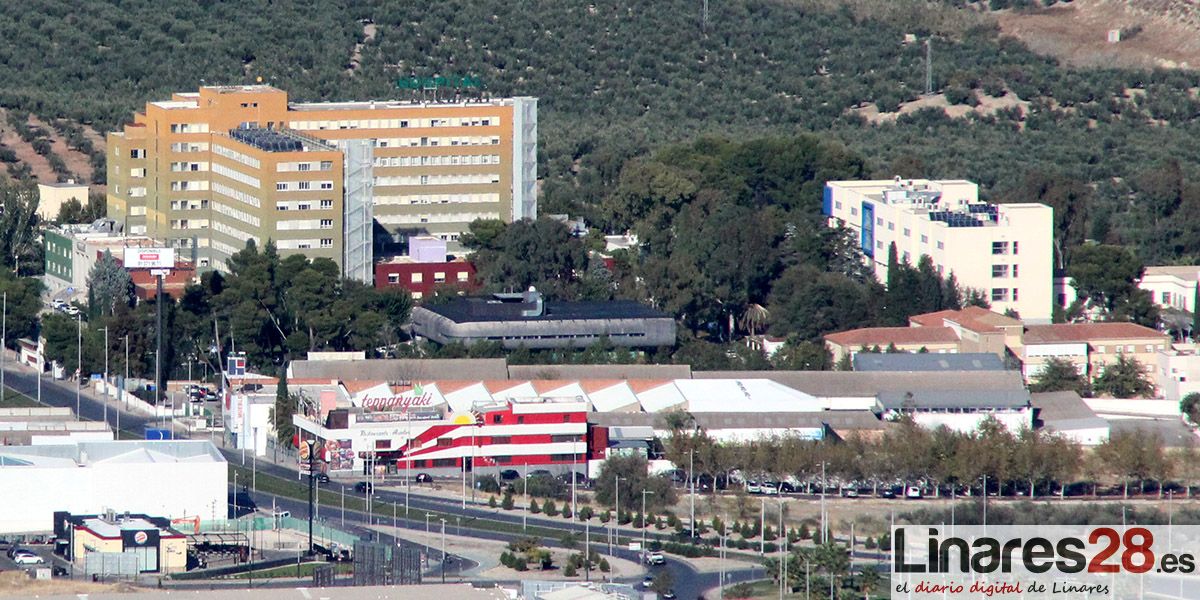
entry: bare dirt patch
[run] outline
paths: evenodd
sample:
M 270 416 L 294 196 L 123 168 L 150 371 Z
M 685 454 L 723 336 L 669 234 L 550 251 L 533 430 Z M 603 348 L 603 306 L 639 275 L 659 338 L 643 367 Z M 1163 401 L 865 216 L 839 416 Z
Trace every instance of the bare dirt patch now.
M 1010 92 L 1000 98 L 977 92 L 979 104 L 973 107 L 965 105 L 951 105 L 946 99 L 944 94 L 924 96 L 916 100 L 902 104 L 897 112 L 881 112 L 874 103 L 850 110 L 874 124 L 893 122 L 901 115 L 908 114 L 927 108 L 940 108 L 951 118 L 960 118 L 972 113 L 980 115 L 990 115 L 1000 110 L 1016 107 L 1025 115 L 1028 110 L 1029 102 L 1021 99 Z
M 1036 52 L 1053 56 L 1077 67 L 1181 68 L 1190 69 L 1200 67 L 1200 4 L 1187 0 L 1077 0 L 1044 9 L 1018 12 L 1002 11 L 995 14 L 1003 33 L 1020 39 Z M 1108 42 L 1108 31 L 1122 29 L 1122 40 L 1115 43 Z
M 74 594 L 82 595 L 104 593 L 127 593 L 139 591 L 140 589 L 123 583 L 113 584 L 101 584 L 83 581 L 74 581 L 67 579 L 35 580 L 31 578 L 23 571 L 8 571 L 0 573 L 0 597 L 27 598 Z
M 91 181 L 92 169 L 89 156 L 76 150 L 69 148 L 66 142 L 51 125 L 31 115 L 28 122 L 33 126 L 40 127 L 48 132 L 48 137 L 51 141 L 52 151 L 61 158 L 73 175 L 77 182 L 86 183 Z
M 33 177 L 40 182 L 51 183 L 56 182 L 57 178 L 46 157 L 38 154 L 31 145 L 23 140 L 8 126 L 7 117 L 7 112 L 0 108 L 0 142 L 12 149 L 16 155 L 19 162 L 26 164 L 30 167 Z M 0 176 L 8 176 L 7 171 L 3 171 Z

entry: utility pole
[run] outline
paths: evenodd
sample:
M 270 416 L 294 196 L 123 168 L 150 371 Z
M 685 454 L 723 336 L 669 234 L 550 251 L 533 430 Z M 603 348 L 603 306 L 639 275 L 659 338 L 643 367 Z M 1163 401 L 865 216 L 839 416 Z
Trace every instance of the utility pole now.
M 694 539 L 696 535 L 695 506 L 695 487 L 694 464 L 694 449 L 689 449 L 689 482 L 691 490 L 690 493 L 690 537 Z M 714 480 L 714 488 L 716 482 Z
M 103 417 L 106 428 L 108 423 L 107 418 L 110 390 L 109 392 L 109 353 L 108 349 L 109 337 L 109 329 L 107 326 L 103 328 L 105 336 L 105 340 L 104 357 L 105 361 L 104 372 L 104 400 Z M 117 436 L 119 439 L 119 430 Z
M 442 583 L 445 583 L 446 565 L 446 557 L 447 559 L 446 548 L 445 533 L 446 519 L 442 518 L 440 520 L 442 525 L 441 538 L 442 559 L 441 562 L 441 573 Z
M 925 47 L 926 51 L 925 62 L 926 71 L 925 76 L 925 94 L 928 95 L 932 94 L 932 77 L 931 54 L 931 38 L 927 38 L 925 41 Z
M 313 542 L 313 527 L 314 513 L 313 509 L 314 501 L 314 489 L 315 479 L 313 475 L 316 439 L 305 440 L 308 446 L 308 468 L 309 474 L 308 497 L 309 510 L 308 511 L 308 546 L 310 555 L 314 554 L 315 550 Z
M 646 534 L 647 524 L 646 501 L 646 494 L 652 494 L 653 492 L 644 489 L 641 493 L 642 495 L 642 520 L 641 524 L 642 528 L 642 539 L 641 544 L 643 553 L 646 552 L 647 544 Z
M 161 363 L 163 339 L 163 323 L 162 319 L 163 305 L 163 275 L 160 273 L 156 275 L 156 305 L 157 309 L 156 318 L 156 334 L 157 342 L 155 358 L 155 403 L 156 407 L 160 406 L 162 402 L 162 387 Z
M 703 0 L 702 13 L 702 31 L 707 32 L 709 9 L 709 4 L 708 0 Z
M 77 364 L 76 409 L 76 418 L 81 418 L 80 413 L 81 402 L 82 366 L 81 360 L 82 354 L 81 348 L 82 344 L 82 312 L 77 317 Z
M 0 313 L 0 404 L 4 403 L 5 389 L 4 356 L 7 349 L 6 342 L 7 293 L 3 291 L 3 307 Z

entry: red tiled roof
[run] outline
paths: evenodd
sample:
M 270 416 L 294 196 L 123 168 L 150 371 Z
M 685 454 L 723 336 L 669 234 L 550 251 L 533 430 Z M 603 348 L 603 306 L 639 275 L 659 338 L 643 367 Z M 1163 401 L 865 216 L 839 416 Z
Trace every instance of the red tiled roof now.
M 1167 340 L 1168 336 L 1156 330 L 1132 323 L 1104 322 L 1100 323 L 1091 323 L 1036 325 L 1027 327 L 1024 334 L 1024 344 L 1076 342 L 1091 342 L 1101 340 L 1124 339 L 1146 339 L 1150 338 Z
M 671 380 L 628 380 L 628 384 L 631 390 L 636 394 L 651 390 L 671 383 Z
M 877 345 L 884 347 L 890 344 L 903 345 L 954 343 L 960 341 L 954 330 L 948 327 L 927 327 L 886 327 L 864 328 L 835 333 L 824 336 L 826 340 L 844 347 L 872 346 Z
M 449 381 L 444 380 L 435 382 L 439 391 L 443 394 L 448 394 L 465 389 L 480 383 L 479 381 Z
M 350 394 L 355 394 L 377 386 L 386 383 L 385 381 L 355 380 L 351 381 L 343 381 L 343 385 Z
M 998 331 L 1000 326 L 1020 326 L 1020 321 L 977 306 L 969 306 L 960 310 L 946 310 L 912 316 L 909 320 L 914 326 L 933 327 L 945 327 L 947 321 L 953 322 L 968 330 L 982 333 Z
M 595 393 L 626 382 L 626 380 L 616 379 L 609 379 L 607 380 L 582 380 L 579 383 L 584 392 L 590 394 Z

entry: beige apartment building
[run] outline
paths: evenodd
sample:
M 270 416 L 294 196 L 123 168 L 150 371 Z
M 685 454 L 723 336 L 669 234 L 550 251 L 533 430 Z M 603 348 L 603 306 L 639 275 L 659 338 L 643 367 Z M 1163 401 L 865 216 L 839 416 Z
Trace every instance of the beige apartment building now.
M 996 312 L 1016 311 L 1026 323 L 1050 323 L 1052 317 L 1053 249 L 1053 208 L 1040 203 L 994 204 L 978 201 L 978 184 L 961 180 L 896 180 L 827 181 L 822 207 L 831 224 L 845 226 L 855 232 L 861 250 L 881 281 L 886 281 L 889 246 L 895 243 L 898 259 L 916 265 L 924 254 L 930 256 L 936 270 L 944 276 L 954 275 L 960 286 L 982 290 Z
M 109 133 L 109 216 L 124 223 L 128 233 L 150 235 L 194 256 L 199 269 L 222 268 L 230 255 L 252 239 L 261 244 L 273 239 L 282 252 L 329 257 L 339 263 L 348 276 L 371 281 L 371 233 L 373 220 L 397 234 L 429 234 L 447 241 L 451 250 L 459 249 L 458 238 L 476 218 L 489 218 L 507 221 L 536 217 L 537 100 L 530 97 L 443 103 L 402 102 L 289 103 L 286 92 L 266 85 L 203 87 L 196 93 L 176 93 L 170 101 L 150 102 L 121 132 Z

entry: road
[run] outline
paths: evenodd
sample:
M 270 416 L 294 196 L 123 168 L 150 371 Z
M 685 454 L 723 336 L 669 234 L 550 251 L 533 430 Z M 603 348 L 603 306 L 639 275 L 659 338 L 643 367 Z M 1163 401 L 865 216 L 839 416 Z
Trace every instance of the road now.
M 519 526 L 522 522 L 522 515 L 469 506 L 464 509 L 460 502 L 411 494 L 407 499 L 409 508 L 424 511 L 434 511 L 462 518 L 461 525 L 456 526 L 456 533 L 473 538 L 508 542 L 518 535 L 473 528 L 471 523 L 482 518 Z M 84 391 L 77 396 L 75 383 L 43 377 L 41 400 L 46 405 L 75 409 L 78 400 L 78 415 L 83 420 L 103 421 L 105 416 L 105 403 Z M 683 559 L 669 557 L 664 568 L 672 573 L 678 598 L 698 598 L 707 590 L 715 588 L 719 581 L 718 573 L 700 573 Z M 140 436 L 146 423 L 156 421 L 146 416 L 120 410 L 119 403 L 114 400 L 107 407 L 108 424 L 115 426 L 119 417 L 121 430 Z M 6 386 L 36 399 L 37 377 L 25 368 L 5 362 Z M 294 517 L 305 518 L 308 514 L 306 501 L 252 492 L 252 497 L 259 506 L 269 506 L 273 498 L 277 507 L 290 511 Z M 726 584 L 752 580 L 762 576 L 762 567 L 746 568 L 743 563 L 729 560 L 731 570 L 726 573 Z M 582 536 L 587 525 L 573 521 L 530 518 L 529 525 L 550 526 L 562 532 L 577 532 Z M 360 535 L 367 535 L 367 514 L 346 510 L 346 529 Z M 255 465 L 259 471 L 292 480 L 297 472 L 260 459 Z M 402 492 L 379 490 L 375 496 L 380 501 L 404 506 L 406 495 Z M 447 568 L 448 577 L 473 566 L 461 559 L 449 561 Z M 639 561 L 638 552 L 618 546 L 613 548 L 613 555 L 629 560 Z M 398 526 L 424 532 L 426 522 L 399 518 Z M 605 536 L 600 526 L 591 547 L 603 555 L 607 554 L 608 546 L 597 542 Z M 241 453 L 223 449 L 223 453 L 231 464 L 241 464 Z M 375 524 L 391 525 L 391 518 L 377 514 Z M 559 539 L 543 539 L 544 545 L 562 547 Z M 636 541 L 637 536 L 623 532 L 621 537 Z M 641 579 L 623 581 L 637 586 Z M 390 536 L 378 534 L 382 539 L 391 540 Z M 428 555 L 437 556 L 436 549 Z

